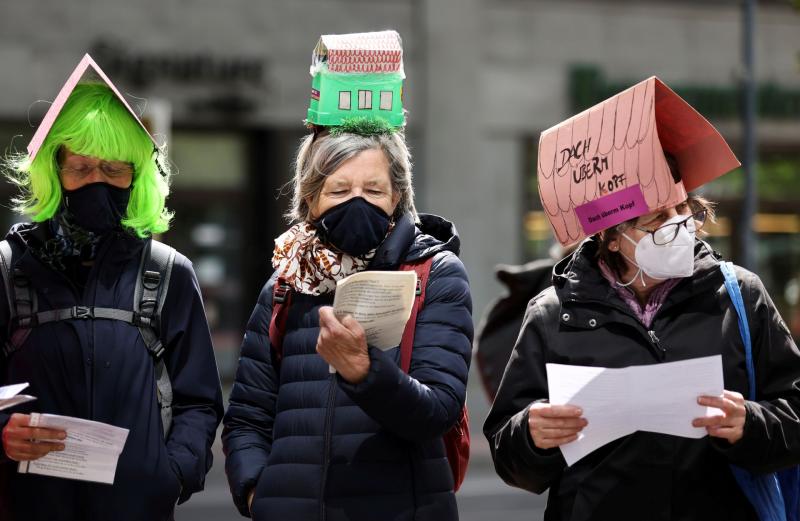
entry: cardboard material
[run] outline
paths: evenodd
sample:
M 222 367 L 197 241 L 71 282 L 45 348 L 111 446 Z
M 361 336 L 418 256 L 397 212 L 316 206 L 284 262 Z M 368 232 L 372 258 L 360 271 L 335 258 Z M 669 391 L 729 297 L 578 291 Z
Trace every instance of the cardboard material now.
M 108 85 L 124 106 L 156 145 L 154 138 L 148 131 L 138 116 L 133 110 L 120 92 L 107 76 L 87 53 L 70 75 L 51 105 L 37 129 L 27 148 L 29 156 L 33 160 L 73 90 L 80 82 L 99 81 Z
M 683 202 L 690 191 L 740 166 L 739 162 L 719 132 L 699 113 L 656 77 L 652 77 L 543 132 L 539 142 L 537 173 L 540 199 L 558 241 L 565 246 L 573 244 L 588 236 L 630 219 Z M 671 153 L 677 161 L 680 179 L 673 178 L 663 152 Z
M 313 52 L 310 72 L 313 78 L 307 119 L 308 123 L 324 126 L 340 126 L 344 120 L 356 118 L 381 118 L 396 128 L 406 124 L 402 101 L 402 86 L 404 77 L 401 38 L 395 30 L 381 32 L 338 35 L 322 35 Z
M 389 30 L 379 32 L 346 34 L 340 35 L 325 35 L 321 36 L 314 50 L 312 60 L 312 77 L 316 72 L 315 68 L 325 63 L 329 72 L 340 73 L 403 73 L 402 50 L 402 43 L 399 35 L 396 31 Z

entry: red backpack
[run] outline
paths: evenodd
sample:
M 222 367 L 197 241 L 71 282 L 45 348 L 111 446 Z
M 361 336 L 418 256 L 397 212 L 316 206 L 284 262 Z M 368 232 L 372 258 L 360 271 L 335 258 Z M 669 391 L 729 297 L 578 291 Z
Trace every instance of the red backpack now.
M 459 489 L 464 480 L 468 464 L 470 441 L 468 412 L 465 405 L 462 409 L 459 422 L 443 435 L 447 458 L 453 475 L 455 492 Z M 409 373 L 417 316 L 424 304 L 426 287 L 430 272 L 432 261 L 432 257 L 418 263 L 401 265 L 398 270 L 405 271 L 415 271 L 417 275 L 417 284 L 416 295 L 410 316 L 404 331 L 400 347 L 400 367 L 405 373 Z M 289 306 L 291 305 L 291 288 L 283 279 L 278 279 L 275 284 L 273 292 L 273 307 L 269 330 L 269 336 L 275 361 L 279 366 L 283 356 L 282 342 L 286 327 Z

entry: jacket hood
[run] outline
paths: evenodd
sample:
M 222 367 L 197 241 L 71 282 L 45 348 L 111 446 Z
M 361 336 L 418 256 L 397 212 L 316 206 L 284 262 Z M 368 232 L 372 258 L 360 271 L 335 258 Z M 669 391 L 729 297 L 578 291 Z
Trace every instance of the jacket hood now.
M 540 259 L 521 265 L 517 265 L 499 264 L 495 266 L 495 274 L 497 279 L 504 284 L 511 294 L 530 294 L 533 292 L 538 293 L 544 280 L 550 281 L 552 278 L 552 271 L 555 261 L 550 259 Z
M 410 263 L 431 257 L 442 251 L 450 251 L 457 255 L 460 251 L 460 239 L 454 224 L 442 217 L 430 214 L 419 214 L 419 221 L 415 222 L 411 214 L 405 214 L 397 220 L 394 228 L 391 233 L 379 248 L 370 266 L 371 270 L 392 269 L 403 263 Z

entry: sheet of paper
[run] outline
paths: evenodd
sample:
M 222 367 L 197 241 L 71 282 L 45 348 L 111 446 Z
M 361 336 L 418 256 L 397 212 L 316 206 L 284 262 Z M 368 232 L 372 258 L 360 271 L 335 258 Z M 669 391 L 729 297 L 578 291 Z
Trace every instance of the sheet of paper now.
M 365 330 L 368 345 L 384 350 L 396 347 L 400 344 L 405 325 L 409 318 L 415 296 L 417 275 L 412 271 L 365 271 L 350 276 L 338 282 L 333 304 L 334 312 L 338 318 L 350 313 Z
M 691 425 L 691 420 L 700 417 L 721 414 L 720 410 L 699 405 L 696 400 L 699 395 L 717 396 L 722 394 L 724 387 L 721 357 L 715 356 L 670 363 L 636 367 L 633 373 L 636 379 L 635 386 L 638 396 L 648 398 L 647 406 L 642 406 L 637 413 L 639 423 L 638 430 L 655 432 L 691 438 L 700 438 L 706 435 L 705 428 L 696 428 Z M 663 371 L 664 365 L 672 366 L 671 370 Z
M 572 404 L 581 407 L 588 424 L 576 441 L 561 447 L 565 458 L 570 465 L 585 455 L 601 447 L 609 442 L 634 432 L 632 425 L 631 410 L 615 405 L 628 399 L 629 377 L 617 369 L 612 369 L 554 364 L 546 364 L 550 391 L 550 403 L 556 405 Z
M 51 452 L 39 459 L 27 462 L 20 462 L 18 471 L 22 473 L 33 473 L 64 478 L 113 484 L 118 459 L 124 447 L 129 431 L 126 429 L 103 423 L 72 417 L 33 413 L 29 425 L 34 426 L 65 430 L 68 436 L 64 442 L 65 450 Z
M 23 390 L 28 387 L 29 383 L 21 383 L 19 384 L 14 384 L 0 387 L 0 410 L 6 409 L 22 403 L 28 402 L 36 399 L 35 397 L 28 395 L 20 395 L 19 393 Z
M 691 422 L 694 418 L 721 414 L 718 409 L 699 406 L 696 401 L 699 395 L 720 396 L 724 389 L 721 355 L 675 362 L 615 369 L 554 364 L 546 364 L 551 405 L 571 404 L 581 407 L 588 424 L 576 441 L 560 447 L 568 465 L 572 465 L 586 455 L 614 440 L 640 430 L 694 438 L 706 436 L 706 429 L 692 427 Z

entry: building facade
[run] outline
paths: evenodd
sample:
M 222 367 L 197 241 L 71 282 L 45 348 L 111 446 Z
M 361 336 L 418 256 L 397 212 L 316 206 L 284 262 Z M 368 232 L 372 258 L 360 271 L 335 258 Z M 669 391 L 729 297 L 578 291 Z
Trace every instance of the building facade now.
M 92 0 L 62 1 L 7 2 L 0 18 L 0 139 L 5 150 L 23 150 L 47 104 L 36 101 L 51 99 L 85 51 L 91 54 L 169 144 L 170 157 L 178 172 L 169 206 L 176 211 L 175 225 L 164 238 L 192 258 L 201 282 L 223 374 L 232 374 L 243 328 L 258 291 L 269 274 L 273 238 L 285 228 L 286 190 L 311 91 L 310 56 L 320 34 L 395 29 L 403 36 L 406 79 L 403 97 L 408 113 L 408 135 L 414 157 L 418 209 L 454 219 L 462 238 L 463 257 L 473 285 L 476 322 L 489 302 L 500 290 L 492 272 L 495 264 L 520 262 L 545 254 L 552 240 L 538 201 L 534 174 L 538 133 L 607 96 L 655 74 L 711 119 L 738 153 L 742 143 L 739 104 L 742 23 L 739 5 L 728 1 L 518 0 L 322 0 L 212 2 Z M 800 324 L 800 13 L 786 2 L 761 1 L 757 27 L 757 76 L 761 89 L 759 211 L 757 219 L 759 272 L 798 336 Z M 720 222 L 711 235 L 715 246 L 729 256 L 737 251 L 736 233 L 743 184 L 740 172 L 709 184 L 704 193 L 720 202 Z M 14 192 L 8 183 L 0 187 L 0 197 L 7 200 Z M 16 218 L 3 209 L 0 222 L 5 228 Z

